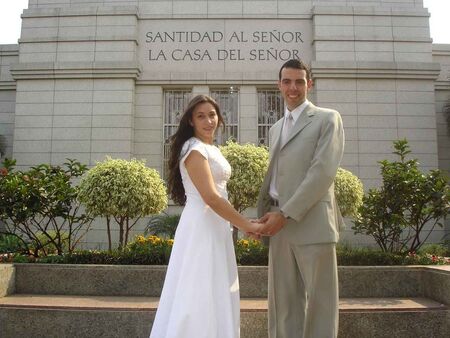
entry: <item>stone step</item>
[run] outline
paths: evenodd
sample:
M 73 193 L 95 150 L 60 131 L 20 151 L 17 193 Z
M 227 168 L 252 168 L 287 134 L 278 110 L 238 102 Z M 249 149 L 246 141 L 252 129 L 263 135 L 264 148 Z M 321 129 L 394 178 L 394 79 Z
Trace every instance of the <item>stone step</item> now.
M 57 338 L 70 337 L 88 338 L 93 337 L 148 337 L 150 329 L 158 303 L 159 297 L 131 297 L 40 295 L 14 294 L 0 299 L 0 338 L 29 337 L 53 337 Z M 340 324 L 339 337 L 351 338 L 358 337 L 429 337 L 441 338 L 449 336 L 450 311 L 447 306 L 427 298 L 342 298 L 340 302 Z M 267 300 L 260 298 L 243 298 L 241 302 L 241 338 L 267 338 Z
M 100 310 L 141 311 L 155 311 L 158 305 L 159 297 L 149 297 L 85 296 L 47 295 L 40 295 L 14 294 L 6 297 L 0 298 L 0 308 L 35 308 L 58 309 Z M 371 311 L 406 311 L 437 310 L 448 309 L 445 305 L 427 298 L 422 298 L 346 298 L 340 299 L 339 306 L 340 312 Z M 254 311 L 258 312 L 263 311 L 267 311 L 267 300 L 260 298 L 245 298 L 241 300 L 241 312 Z

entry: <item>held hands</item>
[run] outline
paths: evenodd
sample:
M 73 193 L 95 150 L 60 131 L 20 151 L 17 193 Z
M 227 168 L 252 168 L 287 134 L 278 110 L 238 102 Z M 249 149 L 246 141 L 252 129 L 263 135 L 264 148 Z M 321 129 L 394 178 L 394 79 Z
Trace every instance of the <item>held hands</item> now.
M 259 220 L 257 219 L 251 219 L 249 220 L 251 225 L 250 229 L 252 230 L 246 232 L 246 233 L 249 238 L 259 240 L 261 237 L 261 230 L 264 226 L 264 224 L 259 222 Z
M 287 218 L 283 216 L 280 212 L 267 212 L 262 218 L 255 220 L 251 220 L 252 224 L 255 225 L 254 230 L 250 232 L 246 232 L 248 236 L 254 239 L 260 239 L 261 236 L 272 236 L 278 233 L 287 222 Z
M 267 213 L 261 218 L 258 221 L 264 224 L 263 228 L 261 230 L 261 235 L 270 236 L 272 236 L 278 233 L 287 222 L 287 218 L 281 213 L 276 211 L 274 212 L 269 212 Z

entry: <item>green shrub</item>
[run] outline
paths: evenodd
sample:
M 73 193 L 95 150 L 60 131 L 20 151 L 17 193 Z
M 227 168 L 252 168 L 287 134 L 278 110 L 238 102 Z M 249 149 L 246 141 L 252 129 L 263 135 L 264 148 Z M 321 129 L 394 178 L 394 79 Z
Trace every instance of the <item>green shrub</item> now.
M 174 238 L 177 227 L 179 222 L 180 216 L 179 214 L 170 215 L 163 212 L 162 214 L 152 217 L 147 224 L 146 228 L 144 232 L 147 235 L 155 235 L 161 237 L 172 239 Z
M 90 228 L 92 218 L 81 211 L 80 204 L 77 199 L 78 193 L 78 187 L 73 185 L 73 181 L 82 175 L 88 169 L 85 165 L 70 159 L 62 166 L 53 166 L 46 164 L 41 164 L 26 171 L 14 171 L 15 161 L 5 160 L 0 176 L 0 220 L 4 222 L 6 229 L 5 233 L 15 235 L 22 238 L 25 246 L 32 244 L 27 250 L 32 250 L 33 256 L 47 255 L 48 240 L 59 255 L 65 251 L 72 251 Z M 63 228 L 68 237 L 63 236 Z M 41 241 L 45 238 L 45 242 Z
M 12 262 L 15 263 L 29 263 L 34 262 L 32 256 L 19 255 L 16 255 L 12 256 Z
M 168 199 L 164 182 L 156 170 L 145 166 L 145 162 L 133 159 L 129 161 L 107 157 L 105 161 L 97 163 L 81 181 L 79 197 L 89 213 L 106 218 L 109 250 L 112 250 L 110 221 L 114 220 L 119 227 L 119 249 L 124 248 L 128 242 L 129 231 L 141 217 L 159 213 L 167 207 Z
M 386 160 L 380 161 L 381 165 L 382 186 L 378 189 L 370 189 L 363 199 L 363 204 L 359 210 L 360 215 L 352 228 L 356 234 L 364 234 L 372 236 L 382 250 L 390 252 L 416 252 L 426 240 L 436 225 L 442 227 L 443 222 L 450 210 L 450 189 L 445 175 L 440 170 L 432 170 L 428 173 L 422 173 L 418 167 L 419 163 L 416 159 L 406 160 L 406 156 L 410 153 L 408 142 L 404 140 L 394 141 L 395 154 L 399 156 L 399 160 L 391 162 Z
M 383 266 L 394 265 L 392 266 L 401 265 L 437 265 L 450 264 L 450 262 L 442 257 L 434 256 L 429 254 L 399 253 L 385 252 L 378 249 L 366 248 L 353 248 L 349 246 L 342 245 L 338 245 L 336 251 L 337 255 L 338 265 L 343 266 Z
M 364 195 L 363 185 L 360 179 L 355 175 L 349 171 L 342 168 L 338 168 L 336 176 L 334 182 L 334 190 L 339 208 L 343 217 L 350 217 L 357 218 L 359 214 L 358 211 L 362 204 L 362 200 Z
M 62 231 L 59 232 L 55 231 L 48 231 L 47 233 L 37 232 L 36 235 L 37 241 L 30 242 L 29 248 L 32 252 L 39 251 L 39 256 L 43 256 L 52 255 L 58 254 L 58 249 L 54 243 L 60 241 L 61 245 L 62 252 L 68 252 L 69 237 L 67 233 Z M 44 249 L 45 251 L 46 255 L 40 255 Z M 57 237 L 60 236 L 60 239 Z
M 420 254 L 426 254 L 439 256 L 444 257 L 450 257 L 450 248 L 447 246 L 442 244 L 434 243 L 433 244 L 429 243 L 428 244 L 424 244 L 418 251 L 417 253 Z
M 26 250 L 26 247 L 23 242 L 18 236 L 9 234 L 3 234 L 5 235 L 0 234 L 0 254 L 3 253 L 15 253 L 22 252 Z
M 395 265 L 402 265 L 404 260 L 404 256 L 397 254 L 366 248 L 341 248 L 337 247 L 336 254 L 337 252 L 337 257 L 338 265 L 343 266 L 368 266 L 372 265 L 376 266 Z
M 49 256 L 40 257 L 36 259 L 35 258 L 36 263 L 50 264 L 65 264 L 67 255 L 47 255 Z

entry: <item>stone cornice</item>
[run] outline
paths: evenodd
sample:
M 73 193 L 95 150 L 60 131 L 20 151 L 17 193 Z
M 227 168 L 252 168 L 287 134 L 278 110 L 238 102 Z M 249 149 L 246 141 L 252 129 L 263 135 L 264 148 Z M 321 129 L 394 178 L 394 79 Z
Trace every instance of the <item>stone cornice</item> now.
M 16 82 L 14 81 L 0 81 L 0 91 L 9 90 L 15 91 L 16 89 Z
M 432 43 L 432 38 L 404 37 L 398 37 L 394 36 L 391 38 L 380 37 L 373 35 L 374 36 L 367 35 L 363 37 L 347 36 L 331 36 L 327 35 L 325 36 L 313 36 L 312 43 L 313 45 L 315 41 L 349 41 L 354 42 L 358 41 L 371 42 L 404 42 L 427 43 Z
M 140 66 L 136 63 L 124 62 L 75 62 L 71 63 L 24 63 L 12 65 L 10 72 L 15 80 L 26 79 L 59 79 L 88 78 L 132 78 L 137 79 L 141 72 Z
M 432 44 L 432 55 L 435 56 L 450 56 L 450 44 Z
M 413 16 L 420 17 L 429 17 L 430 15 L 426 8 L 402 7 L 387 7 L 382 6 L 378 7 L 372 6 L 337 6 L 316 5 L 312 7 L 312 15 L 331 15 L 335 16 L 344 15 L 372 16 L 405 16 L 409 17 Z
M 4 45 L 0 45 L 0 57 L 5 56 L 18 56 L 19 54 L 19 45 L 15 44 L 6 44 Z
M 406 62 L 345 62 L 321 61 L 313 61 L 311 65 L 312 74 L 314 78 L 374 78 L 397 79 L 425 79 L 436 80 L 440 73 L 440 67 L 439 63 Z
M 404 62 L 335 62 L 313 61 L 311 66 L 312 74 L 315 79 L 326 78 L 362 78 L 385 79 L 423 79 L 436 80 L 440 73 L 440 65 L 436 63 Z M 273 85 L 277 82 L 276 74 L 269 72 L 240 72 L 232 73 L 210 72 L 187 73 L 167 72 L 147 72 L 137 81 L 137 85 L 148 84 L 171 85 L 189 85 L 196 84 L 219 85 L 267 85 Z
M 197 72 L 193 73 L 187 72 L 147 72 L 135 83 L 138 85 L 149 84 L 166 85 L 170 86 L 191 85 L 199 84 L 206 85 L 230 86 L 231 85 L 251 85 L 255 84 L 262 85 L 272 85 L 276 84 L 277 79 L 275 74 L 272 72 L 233 72 L 229 73 L 221 72 Z
M 133 41 L 138 45 L 138 41 L 135 35 L 125 35 L 121 36 L 108 37 L 90 36 L 86 36 L 74 37 L 66 38 L 53 36 L 55 37 L 35 38 L 24 38 L 18 39 L 19 43 L 43 43 L 50 42 L 48 43 L 55 42 L 82 42 L 113 41 Z
M 450 93 L 450 81 L 444 81 L 440 80 L 435 82 L 435 90 L 449 91 Z
M 100 6 L 98 7 L 72 7 L 50 8 L 37 8 L 25 9 L 21 17 L 23 18 L 54 17 L 86 16 L 118 16 L 131 15 L 138 16 L 138 6 Z
M 172 13 L 168 14 L 159 14 L 139 13 L 139 20 L 156 19 L 196 19 L 200 20 L 211 19 L 221 19 L 226 20 L 247 19 L 249 20 L 254 19 L 298 19 L 309 20 L 313 17 L 309 14 L 277 14 L 279 13 L 271 14 L 216 14 L 218 13 L 210 14 L 176 14 Z

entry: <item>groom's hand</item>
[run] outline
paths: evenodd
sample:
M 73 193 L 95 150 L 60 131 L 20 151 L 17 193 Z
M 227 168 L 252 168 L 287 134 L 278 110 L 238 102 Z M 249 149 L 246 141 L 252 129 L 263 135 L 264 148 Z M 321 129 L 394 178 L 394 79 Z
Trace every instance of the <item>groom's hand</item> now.
M 264 235 L 272 236 L 279 232 L 282 228 L 287 222 L 287 219 L 282 213 L 278 212 L 268 212 L 261 218 L 258 220 L 262 223 L 265 223 L 262 229 L 261 228 L 261 233 Z

